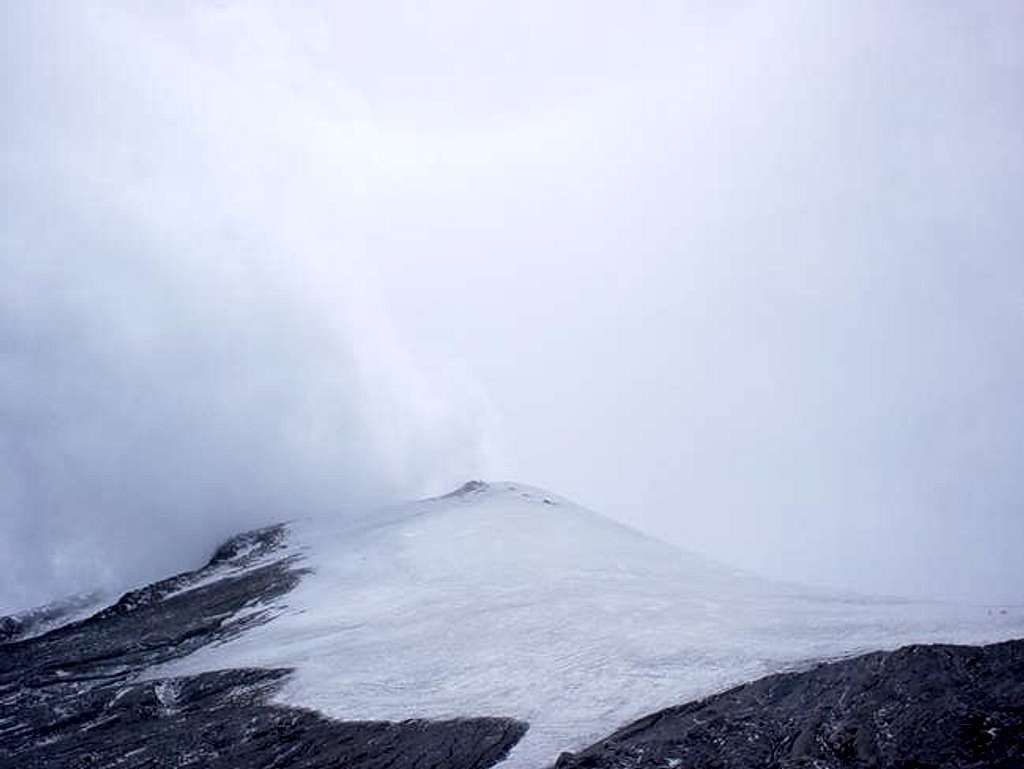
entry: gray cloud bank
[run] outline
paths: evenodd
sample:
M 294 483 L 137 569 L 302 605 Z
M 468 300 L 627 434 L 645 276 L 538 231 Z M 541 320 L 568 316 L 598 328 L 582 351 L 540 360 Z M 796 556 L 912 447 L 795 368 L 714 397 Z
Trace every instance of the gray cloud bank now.
M 188 31 L 130 13 L 28 4 L 5 7 L 3 192 L 0 307 L 0 611 L 87 589 L 118 589 L 193 566 L 223 537 L 243 527 L 309 514 L 343 515 L 353 504 L 438 490 L 480 470 L 484 437 L 472 394 L 443 372 L 425 373 L 395 337 L 344 224 L 359 180 L 330 178 L 337 171 L 314 140 L 322 109 L 289 92 L 267 102 L 271 78 L 249 93 L 217 64 L 188 49 Z M 342 126 L 353 122 L 350 112 L 323 107 Z
M 387 4 L 222 2 L 181 7 L 36 3 L 5 6 L 0 409 L 1 604 L 23 604 L 94 580 L 119 585 L 179 568 L 238 525 L 436 488 L 482 470 L 547 486 L 660 536 L 771 576 L 880 592 L 1019 602 L 1024 583 L 1024 226 L 1024 51 L 1024 11 L 1018 3 L 642 3 Z

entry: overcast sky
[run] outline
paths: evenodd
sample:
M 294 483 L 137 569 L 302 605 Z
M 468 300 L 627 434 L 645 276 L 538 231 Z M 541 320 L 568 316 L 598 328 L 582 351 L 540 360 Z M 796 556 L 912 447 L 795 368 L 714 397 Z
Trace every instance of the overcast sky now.
M 470 477 L 511 478 L 546 487 L 662 538 L 768 576 L 861 591 L 1018 603 L 1024 600 L 1024 11 L 1022 3 L 651 2 L 298 3 L 3 3 L 0 287 L 0 611 L 98 584 L 113 589 L 196 565 L 221 538 L 242 526 L 443 490 Z

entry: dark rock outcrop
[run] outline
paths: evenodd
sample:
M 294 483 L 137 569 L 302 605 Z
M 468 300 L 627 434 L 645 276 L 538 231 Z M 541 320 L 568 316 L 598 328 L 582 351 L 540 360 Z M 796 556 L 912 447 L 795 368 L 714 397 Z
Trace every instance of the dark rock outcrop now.
M 351 767 L 359 769 L 484 769 L 499 761 L 526 731 L 527 725 L 506 718 L 471 718 L 448 721 L 337 722 L 305 710 L 267 704 L 290 670 L 223 670 L 190 677 L 141 680 L 143 673 L 154 665 L 184 656 L 207 644 L 224 641 L 253 626 L 271 620 L 281 608 L 277 602 L 299 582 L 305 572 L 300 555 L 290 551 L 283 525 L 237 535 L 219 548 L 207 566 L 128 593 L 108 609 L 38 636 L 0 644 L 0 769 L 68 769 L 84 767 L 160 767 L 226 769 L 230 767 Z M 4 624 L 16 638 L 28 625 L 14 620 Z
M 391 767 L 461 767 L 485 769 L 500 759 L 525 731 L 525 724 L 499 719 L 472 719 L 438 722 L 336 722 L 302 709 L 266 706 L 265 701 L 288 670 L 228 670 L 188 677 L 141 682 L 118 687 L 99 687 L 83 695 L 71 715 L 36 723 L 28 744 L 8 757 L 9 765 L 29 769 L 71 769 L 75 767 L 174 767 L 178 769 L 227 769 L 235 767 L 358 767 L 368 769 Z
M 1024 640 L 981 647 L 938 645 L 906 647 L 894 652 L 879 652 L 820 666 L 805 672 L 774 675 L 714 696 L 647 716 L 577 754 L 562 754 L 556 769 L 672 769 L 768 769 L 972 769 L 1019 769 L 1024 766 Z

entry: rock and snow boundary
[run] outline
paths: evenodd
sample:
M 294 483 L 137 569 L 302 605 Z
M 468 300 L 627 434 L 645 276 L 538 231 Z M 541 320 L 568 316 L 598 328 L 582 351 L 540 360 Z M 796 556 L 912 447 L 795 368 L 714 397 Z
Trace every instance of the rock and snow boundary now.
M 292 669 L 272 701 L 284 706 L 310 709 L 340 721 L 391 721 L 477 717 L 513 718 L 531 726 L 503 764 L 508 769 L 549 765 L 562 751 L 579 749 L 631 720 L 769 674 L 806 668 L 816 662 L 914 643 L 987 643 L 1024 635 L 1024 610 L 843 596 L 760 580 L 640 534 L 548 492 L 522 484 L 472 482 L 446 496 L 387 507 L 355 521 L 297 521 L 288 526 L 289 545 L 308 572 L 292 591 L 278 600 L 273 619 L 148 671 L 151 677 L 184 676 L 236 668 Z

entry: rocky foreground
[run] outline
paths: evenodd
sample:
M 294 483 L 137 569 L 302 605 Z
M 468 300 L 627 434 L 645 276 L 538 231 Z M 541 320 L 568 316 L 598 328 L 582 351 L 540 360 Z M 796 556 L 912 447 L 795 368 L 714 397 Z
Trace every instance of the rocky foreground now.
M 1024 766 L 1024 640 L 980 647 L 939 645 L 909 646 L 890 653 L 879 652 L 821 666 L 805 672 L 774 675 L 702 700 L 663 710 L 639 720 L 579 753 L 561 755 L 556 769 L 634 769 L 662 767 L 685 769 L 811 768 L 944 769 L 1019 769 Z
M 187 676 L 157 677 L 153 668 L 272 621 L 285 608 L 282 600 L 303 578 L 308 568 L 280 525 L 240 535 L 224 544 L 205 567 L 126 594 L 115 604 L 87 618 L 50 629 L 59 619 L 59 607 L 0 620 L 0 769 L 107 767 L 248 768 L 344 767 L 358 769 L 484 769 L 500 762 L 530 729 L 522 719 L 467 716 L 453 720 L 337 721 L 310 710 L 273 704 L 274 695 L 293 672 L 287 668 L 230 668 Z M 911 646 L 825 664 L 803 672 L 773 675 L 696 702 L 663 710 L 631 724 L 590 747 L 558 758 L 557 769 L 647 768 L 710 769 L 777 767 L 912 769 L 1024 768 L 1024 640 L 983 646 Z
M 303 576 L 300 557 L 290 552 L 281 526 L 237 536 L 220 548 L 206 567 L 126 594 L 117 604 L 85 620 L 30 638 L 37 613 L 3 622 L 10 637 L 23 637 L 0 646 L 0 768 L 5 769 L 68 769 L 86 767 L 205 769 L 292 767 L 351 767 L 355 769 L 426 769 L 448 767 L 483 769 L 499 761 L 526 731 L 526 724 L 511 719 L 469 718 L 446 721 L 337 722 L 305 710 L 267 704 L 289 669 L 233 669 L 186 677 L 146 680 L 146 669 L 226 640 L 275 616 L 274 600 L 291 590 Z

